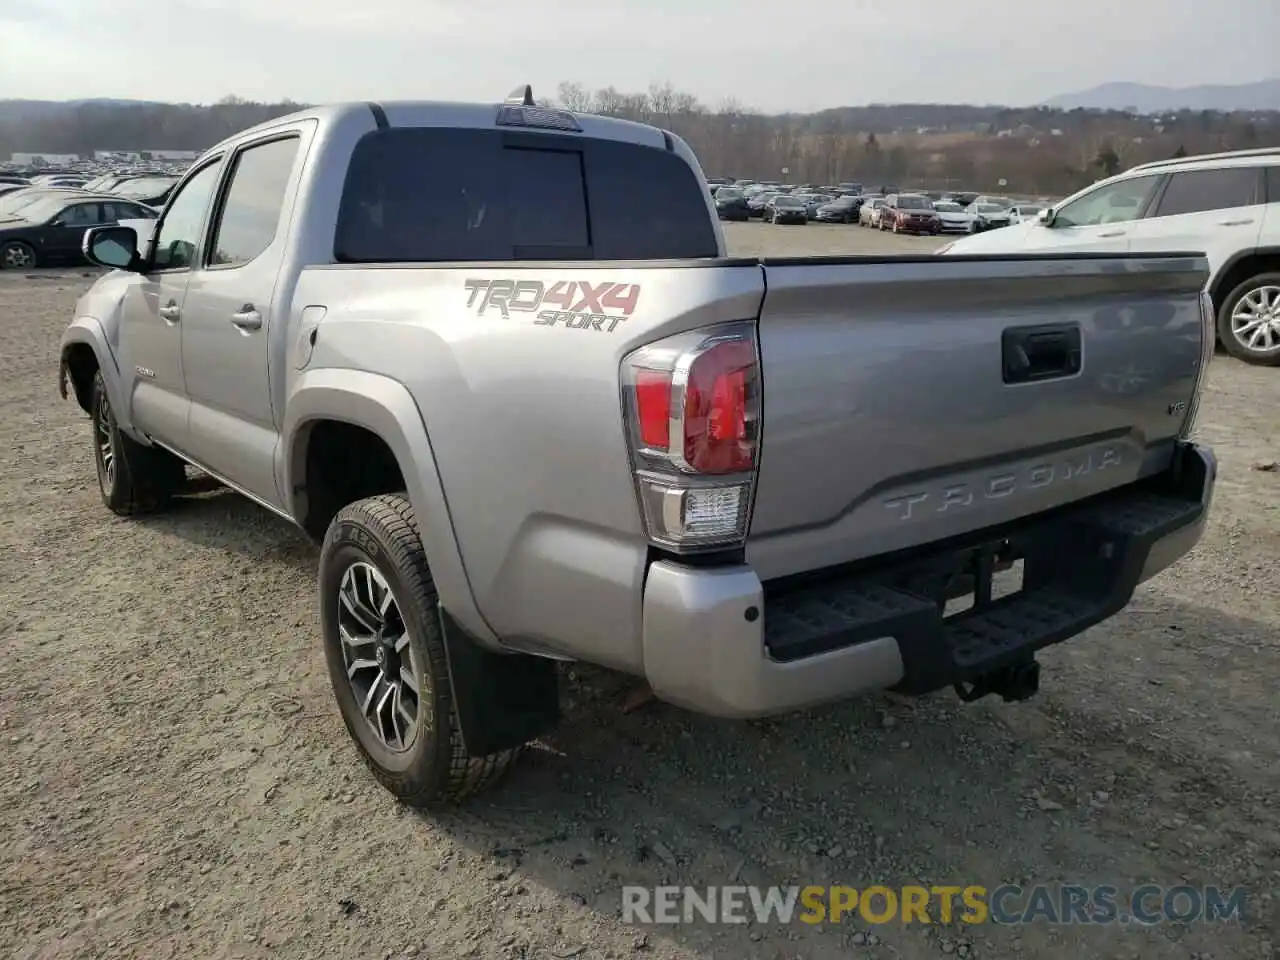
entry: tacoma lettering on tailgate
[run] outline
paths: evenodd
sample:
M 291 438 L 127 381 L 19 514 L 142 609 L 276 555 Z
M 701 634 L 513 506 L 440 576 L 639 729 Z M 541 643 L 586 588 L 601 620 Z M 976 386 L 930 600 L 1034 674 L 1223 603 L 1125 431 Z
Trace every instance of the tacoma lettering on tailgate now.
M 885 507 L 894 512 L 899 520 L 908 520 L 925 514 L 961 510 L 1059 484 L 1076 481 L 1094 472 L 1109 469 L 1121 464 L 1122 458 L 1117 448 L 1108 446 L 1074 455 L 1066 455 L 1058 459 L 1040 461 L 975 478 L 971 481 L 946 483 L 932 489 L 922 489 L 884 500 Z
M 534 315 L 533 324 L 551 326 L 561 325 L 568 329 L 587 329 L 611 333 L 634 313 L 641 293 L 641 285 L 609 281 L 557 281 L 549 287 L 537 280 L 488 279 L 467 279 L 464 284 L 468 294 L 467 306 L 482 316 L 491 311 L 497 311 L 504 319 L 514 313 Z

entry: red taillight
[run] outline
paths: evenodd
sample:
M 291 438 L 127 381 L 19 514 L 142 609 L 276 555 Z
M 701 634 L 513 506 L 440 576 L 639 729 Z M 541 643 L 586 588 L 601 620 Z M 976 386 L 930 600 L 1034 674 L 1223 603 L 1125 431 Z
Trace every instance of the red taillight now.
M 623 359 L 621 373 L 632 463 L 645 528 L 651 543 L 679 552 L 715 549 L 745 541 L 760 441 L 760 381 L 754 321 L 740 321 L 680 333 L 641 347 Z
M 642 369 L 635 371 L 634 384 L 636 413 L 641 441 L 644 447 L 659 451 L 667 451 L 669 447 L 672 377 L 669 372 Z
M 689 369 L 683 413 L 683 441 L 684 459 L 688 466 L 699 473 L 718 474 L 739 472 L 752 469 L 754 448 L 748 430 L 748 390 L 756 362 L 754 348 L 750 342 L 730 341 L 718 344 L 697 357 Z

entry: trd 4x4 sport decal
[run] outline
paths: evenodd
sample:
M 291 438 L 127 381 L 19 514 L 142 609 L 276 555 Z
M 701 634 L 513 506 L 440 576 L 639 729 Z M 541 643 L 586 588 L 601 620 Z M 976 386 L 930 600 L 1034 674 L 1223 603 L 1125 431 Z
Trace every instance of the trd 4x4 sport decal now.
M 548 287 L 542 281 L 502 279 L 467 279 L 464 284 L 468 293 L 467 306 L 476 310 L 478 316 L 495 310 L 504 318 L 514 313 L 534 315 L 533 324 L 551 326 L 560 325 L 568 329 L 588 329 L 610 333 L 634 313 L 641 293 L 641 285 L 608 281 L 557 281 Z

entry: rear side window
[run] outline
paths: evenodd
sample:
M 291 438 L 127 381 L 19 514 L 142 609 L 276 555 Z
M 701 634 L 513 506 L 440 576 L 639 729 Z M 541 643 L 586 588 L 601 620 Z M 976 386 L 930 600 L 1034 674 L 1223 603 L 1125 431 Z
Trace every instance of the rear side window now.
M 1259 168 L 1236 167 L 1173 172 L 1153 216 L 1159 217 L 1235 208 L 1259 203 L 1260 172 Z
M 1266 201 L 1269 203 L 1280 203 L 1280 165 L 1266 167 Z
M 346 177 L 335 240 L 335 258 L 342 262 L 416 262 L 580 259 L 644 259 L 716 257 L 716 239 L 703 185 L 689 166 L 669 152 L 644 146 L 555 135 L 433 128 L 404 128 L 369 133 L 357 145 Z

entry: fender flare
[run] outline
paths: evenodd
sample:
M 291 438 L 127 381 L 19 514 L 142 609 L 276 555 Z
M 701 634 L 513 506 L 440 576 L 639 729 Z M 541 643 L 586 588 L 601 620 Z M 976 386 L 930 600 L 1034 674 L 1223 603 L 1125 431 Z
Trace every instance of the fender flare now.
M 131 411 L 123 395 L 123 386 L 117 359 L 109 344 L 100 321 L 96 317 L 82 316 L 74 319 L 62 336 L 60 347 L 59 390 L 65 400 L 69 397 L 66 393 L 67 361 L 68 354 L 73 347 L 88 346 L 94 353 L 98 366 L 102 373 L 106 391 L 117 425 L 131 437 L 135 436 L 131 420 Z
M 280 476 L 282 489 L 292 517 L 306 516 L 305 470 L 310 425 L 323 420 L 343 421 L 370 431 L 387 443 L 400 468 L 415 513 L 442 607 L 480 644 L 494 650 L 504 649 L 476 604 L 463 561 L 440 477 L 421 411 L 407 388 L 397 380 L 376 373 L 340 368 L 321 368 L 301 373 L 289 394 L 282 429 Z

